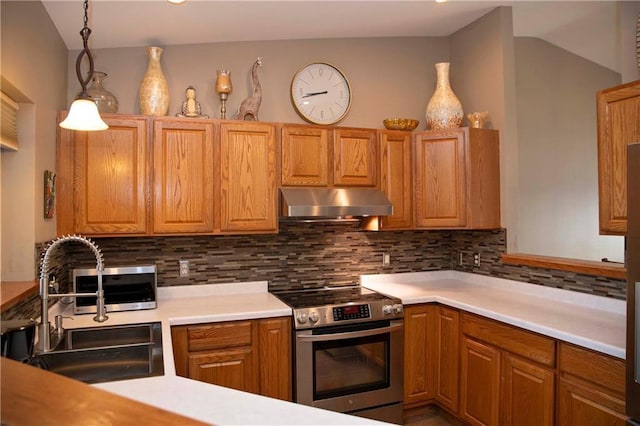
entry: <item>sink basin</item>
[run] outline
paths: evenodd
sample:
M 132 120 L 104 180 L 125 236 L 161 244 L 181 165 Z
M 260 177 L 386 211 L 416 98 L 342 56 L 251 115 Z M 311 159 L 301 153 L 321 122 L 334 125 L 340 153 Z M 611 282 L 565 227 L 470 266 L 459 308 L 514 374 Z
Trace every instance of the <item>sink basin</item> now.
M 53 351 L 36 355 L 34 363 L 47 370 L 88 383 L 93 383 L 164 375 L 162 348 L 161 326 L 160 322 L 149 323 L 117 326 L 95 327 L 66 330 L 65 334 L 60 342 Z

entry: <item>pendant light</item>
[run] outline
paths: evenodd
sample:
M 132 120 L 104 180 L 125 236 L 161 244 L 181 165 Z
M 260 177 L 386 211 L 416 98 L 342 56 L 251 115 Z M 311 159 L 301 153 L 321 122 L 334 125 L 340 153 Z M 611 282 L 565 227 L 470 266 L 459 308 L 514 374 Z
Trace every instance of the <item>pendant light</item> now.
M 80 32 L 83 42 L 83 49 L 79 54 L 76 61 L 76 74 L 81 86 L 82 90 L 71 105 L 67 118 L 58 125 L 63 128 L 72 130 L 95 131 L 108 129 L 108 125 L 101 118 L 96 104 L 87 93 L 86 89 L 94 71 L 94 65 L 92 56 L 88 46 L 88 39 L 91 32 L 87 25 L 88 19 L 88 0 L 84 0 L 84 26 Z M 86 78 L 82 79 L 81 68 L 82 58 L 86 55 L 89 62 L 89 71 Z

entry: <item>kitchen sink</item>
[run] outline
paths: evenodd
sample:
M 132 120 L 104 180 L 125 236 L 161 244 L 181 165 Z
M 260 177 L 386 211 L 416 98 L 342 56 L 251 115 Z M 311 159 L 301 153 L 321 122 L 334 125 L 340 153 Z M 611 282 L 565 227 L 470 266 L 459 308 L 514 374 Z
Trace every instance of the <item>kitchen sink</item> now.
M 37 354 L 31 363 L 46 370 L 88 383 L 94 383 L 164 375 L 162 348 L 161 322 L 139 324 L 84 328 L 67 330 L 59 343 L 53 351 Z

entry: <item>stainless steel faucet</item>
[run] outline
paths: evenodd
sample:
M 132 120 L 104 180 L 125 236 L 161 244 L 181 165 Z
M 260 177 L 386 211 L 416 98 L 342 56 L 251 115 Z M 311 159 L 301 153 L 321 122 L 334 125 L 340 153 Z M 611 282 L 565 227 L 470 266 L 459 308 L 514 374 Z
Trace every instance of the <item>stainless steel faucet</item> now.
M 51 344 L 51 325 L 48 318 L 49 302 L 50 297 L 60 298 L 65 297 L 97 296 L 97 311 L 96 315 L 93 319 L 97 322 L 103 322 L 107 320 L 103 288 L 103 277 L 104 263 L 102 254 L 100 250 L 94 242 L 87 238 L 79 235 L 68 235 L 54 239 L 47 247 L 43 256 L 40 267 L 40 287 L 39 292 L 41 299 L 41 322 L 39 326 L 39 336 L 38 352 L 48 352 L 55 348 Z M 96 257 L 96 268 L 98 280 L 98 288 L 96 293 L 81 293 L 49 294 L 49 278 L 48 274 L 49 264 L 49 258 L 53 249 L 65 242 L 79 242 L 84 244 L 90 248 Z

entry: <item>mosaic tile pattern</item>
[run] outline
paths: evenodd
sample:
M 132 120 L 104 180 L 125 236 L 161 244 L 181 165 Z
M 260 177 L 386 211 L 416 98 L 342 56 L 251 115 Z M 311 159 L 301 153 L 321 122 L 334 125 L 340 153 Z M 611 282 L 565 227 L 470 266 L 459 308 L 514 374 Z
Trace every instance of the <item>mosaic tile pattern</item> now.
M 394 273 L 452 269 L 621 299 L 626 299 L 626 281 L 569 272 L 502 264 L 501 256 L 505 249 L 506 233 L 505 229 L 485 231 L 428 231 L 364 232 L 359 230 L 357 223 L 306 223 L 283 221 L 280 225 L 280 234 L 273 235 L 153 237 L 145 238 L 93 238 L 103 252 L 106 267 L 139 264 L 157 264 L 159 286 L 207 284 L 261 280 L 268 281 L 270 290 L 313 288 L 357 283 L 360 274 Z M 69 269 L 96 266 L 94 257 L 83 244 L 71 243 L 60 247 L 52 255 L 51 269 L 57 276 L 62 288 L 68 288 L 70 281 Z M 39 317 L 40 302 L 37 295 L 3 313 L 0 319 Z M 188 278 L 180 278 L 178 272 L 179 259 L 189 260 L 191 273 Z M 391 266 L 382 266 L 382 253 L 390 253 Z M 480 267 L 473 266 L 474 252 L 480 253 Z M 38 244 L 36 249 L 40 254 L 46 244 Z M 462 265 L 458 264 L 458 253 L 463 253 Z
M 626 281 L 612 278 L 542 268 L 503 264 L 500 256 L 506 251 L 506 230 L 451 232 L 452 242 L 452 267 L 457 270 L 499 277 L 512 280 L 582 292 L 625 300 L 626 296 Z M 473 266 L 473 253 L 480 253 L 480 267 Z M 458 264 L 458 253 L 463 253 L 463 265 Z

